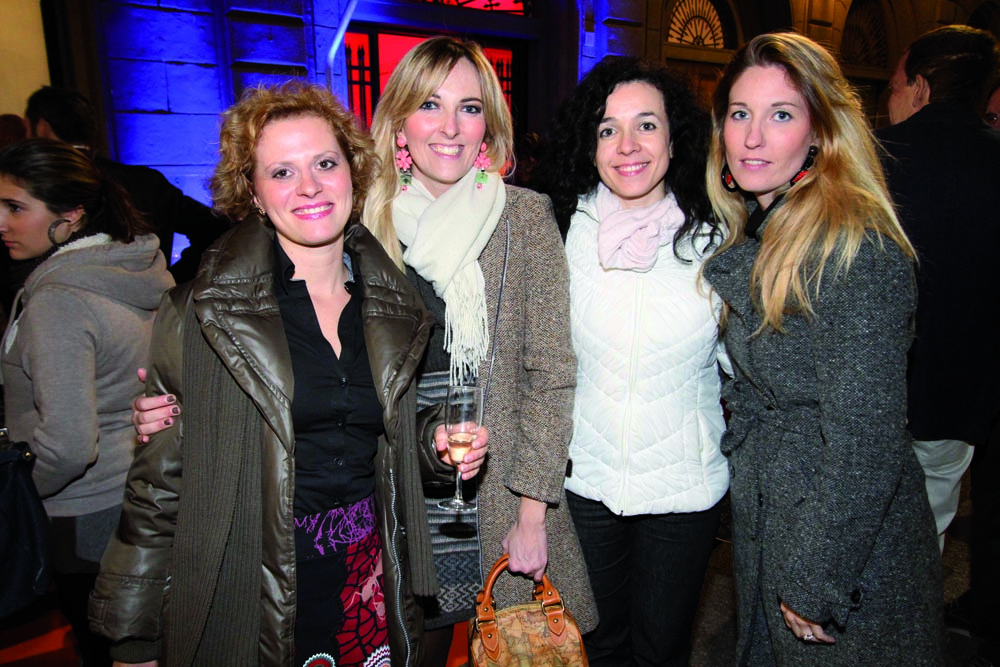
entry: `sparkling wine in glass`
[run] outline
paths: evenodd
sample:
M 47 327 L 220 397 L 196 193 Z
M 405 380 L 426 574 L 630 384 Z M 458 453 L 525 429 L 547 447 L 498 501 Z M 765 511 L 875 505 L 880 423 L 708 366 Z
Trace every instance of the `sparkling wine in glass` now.
M 445 415 L 445 426 L 448 437 L 449 456 L 456 465 L 456 487 L 454 497 L 440 502 L 438 506 L 443 509 L 461 512 L 473 511 L 477 508 L 475 504 L 465 502 L 463 498 L 461 472 L 457 469 L 457 464 L 462 462 L 471 449 L 478 432 L 482 418 L 482 392 L 477 386 L 449 386 L 448 390 Z

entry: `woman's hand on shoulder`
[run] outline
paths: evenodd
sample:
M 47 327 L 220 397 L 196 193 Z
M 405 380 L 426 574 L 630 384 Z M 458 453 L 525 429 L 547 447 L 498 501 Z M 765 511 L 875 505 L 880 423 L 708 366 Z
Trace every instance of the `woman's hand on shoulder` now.
M 535 582 L 540 582 L 547 566 L 547 537 L 545 521 L 547 506 L 544 502 L 522 496 L 517 519 L 502 541 L 502 547 L 509 556 L 509 571 L 529 575 Z
M 480 426 L 476 438 L 473 442 L 472 448 L 465 456 L 462 463 L 458 466 L 462 474 L 462 479 L 467 480 L 476 476 L 485 461 L 488 452 L 489 430 L 484 426 Z M 442 424 L 437 426 L 434 433 L 435 447 L 443 462 L 449 465 L 455 465 L 448 453 L 446 427 Z
M 139 663 L 124 663 L 116 661 L 114 662 L 112 667 L 158 667 L 159 663 L 155 660 L 147 662 Z
M 172 426 L 176 417 L 180 415 L 181 411 L 176 398 L 173 394 L 146 397 L 141 395 L 132 402 L 133 413 L 132 422 L 138 435 L 139 442 L 144 443 L 149 442 L 149 436 Z M 147 371 L 141 367 L 137 372 L 140 382 L 145 383 Z
M 821 625 L 798 615 L 783 602 L 780 605 L 784 621 L 786 625 L 793 633 L 798 638 L 807 643 L 821 643 L 832 644 L 836 642 L 836 639 L 826 634 Z

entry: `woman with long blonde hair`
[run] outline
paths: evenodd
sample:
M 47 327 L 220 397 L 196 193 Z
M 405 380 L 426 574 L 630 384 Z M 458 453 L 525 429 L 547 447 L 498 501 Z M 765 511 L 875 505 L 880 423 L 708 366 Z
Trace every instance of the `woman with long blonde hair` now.
M 831 56 L 819 44 L 797 34 L 759 35 L 738 51 L 725 70 L 715 93 L 708 187 L 715 212 L 730 227 L 726 241 L 704 267 L 704 276 L 724 301 L 723 337 L 735 371 L 723 392 L 733 415 L 721 446 L 730 459 L 739 618 L 739 665 L 940 665 L 940 570 L 933 524 L 920 471 L 905 424 L 906 353 L 912 338 L 914 252 L 895 216 L 861 104 Z
M 372 134 L 382 165 L 365 206 L 363 221 L 416 285 L 437 323 L 417 375 L 419 407 L 425 416 L 441 403 L 449 383 L 474 382 L 485 391 L 483 423 L 489 434 L 489 458 L 478 486 L 478 511 L 460 522 L 476 530 L 454 535 L 455 514 L 438 509 L 437 499 L 451 491 L 428 492 L 427 507 L 432 529 L 433 553 L 441 594 L 423 597 L 429 665 L 444 664 L 453 623 L 469 618 L 483 576 L 502 553 L 510 553 L 510 571 L 524 576 L 503 576 L 493 590 L 498 608 L 529 600 L 533 586 L 546 570 L 584 632 L 596 626 L 596 612 L 577 536 L 571 522 L 564 487 L 577 365 L 570 338 L 567 263 L 548 197 L 502 183 L 502 174 L 512 161 L 513 133 L 509 110 L 494 69 L 478 44 L 439 36 L 420 43 L 401 60 L 386 86 L 373 119 Z

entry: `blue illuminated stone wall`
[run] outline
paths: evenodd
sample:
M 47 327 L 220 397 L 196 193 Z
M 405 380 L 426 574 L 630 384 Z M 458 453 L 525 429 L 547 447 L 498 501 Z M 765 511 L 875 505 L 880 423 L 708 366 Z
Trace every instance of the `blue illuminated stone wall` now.
M 351 0 L 99 0 L 98 13 L 110 156 L 126 163 L 154 166 L 190 196 L 210 204 L 207 183 L 217 158 L 219 115 L 245 87 L 301 78 L 317 83 L 328 83 L 340 99 L 347 100 L 346 70 L 341 54 L 328 78 L 326 57 Z M 445 5 L 385 0 L 361 0 L 352 19 L 370 25 L 396 25 L 432 33 L 439 30 L 469 35 L 483 34 L 525 40 L 537 62 L 555 63 L 552 53 L 537 46 L 543 37 L 550 43 L 553 19 L 562 26 L 573 12 L 546 10 L 550 19 L 530 19 Z M 531 104 L 529 127 L 545 128 L 559 94 L 550 99 L 553 90 L 561 90 L 575 83 L 577 49 L 570 48 L 572 73 L 556 63 L 551 70 L 532 69 L 526 76 L 529 89 L 547 91 L 546 99 Z M 602 56 L 606 37 L 602 31 L 590 58 Z M 635 4 L 641 0 L 612 0 Z
M 154 166 L 190 196 L 210 204 L 206 183 L 217 159 L 219 113 L 232 103 L 245 87 L 297 78 L 326 83 L 326 55 L 348 0 L 101 0 L 99 14 L 108 117 L 109 145 L 112 156 L 125 163 Z M 332 78 L 334 90 L 343 98 L 346 88 L 342 62 Z
M 109 145 L 113 156 L 125 163 L 147 165 L 158 169 L 189 195 L 208 203 L 206 182 L 217 155 L 217 116 L 224 104 L 221 86 L 215 26 L 211 0 L 136 1 L 124 2 L 106 0 L 101 3 L 99 16 L 108 106 Z

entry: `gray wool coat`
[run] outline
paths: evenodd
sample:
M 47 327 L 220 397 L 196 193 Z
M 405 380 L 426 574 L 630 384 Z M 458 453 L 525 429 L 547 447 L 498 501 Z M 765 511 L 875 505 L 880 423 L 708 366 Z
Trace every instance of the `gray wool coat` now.
M 762 320 L 751 301 L 748 279 L 760 245 L 755 238 L 733 247 L 707 262 L 705 276 L 730 308 L 724 340 L 736 374 L 722 392 L 733 414 L 721 446 L 730 460 L 734 555 L 738 601 L 738 665 L 941 665 L 941 579 L 939 554 L 922 474 L 906 430 L 906 354 L 910 344 L 915 303 L 912 263 L 893 242 L 868 234 L 848 271 L 835 275 L 830 262 L 813 305 L 816 316 L 785 315 L 783 334 L 771 331 L 753 336 Z M 802 617 L 821 623 L 836 640 L 834 646 L 802 642 L 785 627 L 778 602 L 782 601 Z
M 597 613 L 577 535 L 568 510 L 564 488 L 576 377 L 576 360 L 570 338 L 568 269 L 563 247 L 548 198 L 528 190 L 507 186 L 507 202 L 496 230 L 479 257 L 484 276 L 491 348 L 477 375 L 480 386 L 489 386 L 483 419 L 490 432 L 489 455 L 478 482 L 481 565 L 484 577 L 503 552 L 501 543 L 517 517 L 521 494 L 550 504 L 546 519 L 548 564 L 547 573 L 584 633 L 597 625 Z M 528 577 L 502 575 L 493 591 L 498 609 L 531 600 L 534 584 Z

